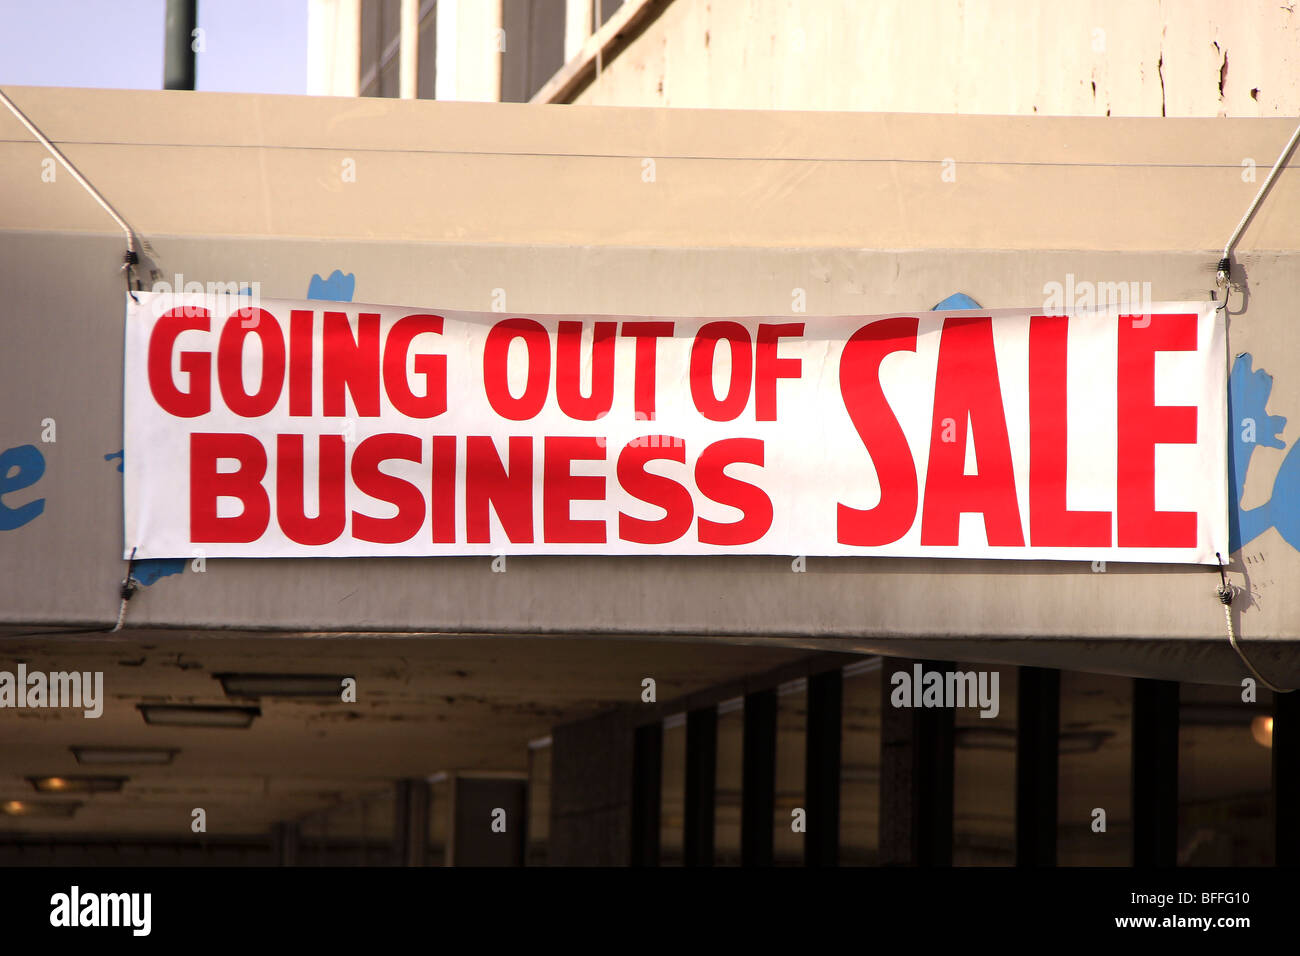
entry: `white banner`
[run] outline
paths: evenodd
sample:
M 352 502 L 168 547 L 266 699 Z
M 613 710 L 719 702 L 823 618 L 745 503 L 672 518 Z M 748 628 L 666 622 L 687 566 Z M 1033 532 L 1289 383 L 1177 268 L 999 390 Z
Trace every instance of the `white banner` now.
M 1228 550 L 1225 324 L 1211 302 L 1158 303 L 1138 317 L 1111 309 L 1047 316 L 1033 310 L 989 310 L 882 316 L 696 318 L 518 315 L 321 302 L 139 293 L 127 302 L 125 378 L 125 552 L 139 558 L 554 554 L 706 554 L 867 555 L 1206 563 Z

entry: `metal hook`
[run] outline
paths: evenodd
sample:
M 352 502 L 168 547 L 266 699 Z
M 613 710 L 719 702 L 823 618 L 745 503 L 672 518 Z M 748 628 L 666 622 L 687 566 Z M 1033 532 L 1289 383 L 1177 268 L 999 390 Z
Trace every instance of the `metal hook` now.
M 1232 597 L 1232 589 L 1226 578 L 1225 567 L 1221 554 L 1216 551 L 1216 558 L 1218 562 L 1218 569 L 1221 579 L 1221 585 L 1218 591 L 1218 595 L 1222 603 L 1226 605 L 1231 603 Z

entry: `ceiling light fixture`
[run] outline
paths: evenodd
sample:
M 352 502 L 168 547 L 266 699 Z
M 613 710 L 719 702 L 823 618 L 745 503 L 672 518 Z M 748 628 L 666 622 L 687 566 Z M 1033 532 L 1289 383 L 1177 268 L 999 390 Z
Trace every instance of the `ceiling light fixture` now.
M 26 777 L 38 793 L 87 793 L 120 792 L 128 778 L 121 776 L 100 776 L 77 775 L 67 776 Z
M 241 729 L 250 727 L 253 720 L 261 715 L 261 708 L 217 705 L 181 705 L 145 704 L 136 705 L 147 724 L 159 726 L 221 728 Z
M 980 749 L 1016 752 L 1018 740 L 1016 729 L 1008 728 L 970 726 L 954 728 L 954 746 L 965 749 Z M 1058 734 L 1058 754 L 1092 753 L 1098 751 L 1105 742 L 1115 735 L 1110 731 L 1065 731 Z
M 220 682 L 227 697 L 258 699 L 262 697 L 307 697 L 341 699 L 345 675 L 254 673 L 218 673 L 213 675 Z
M 1258 716 L 1253 719 L 1251 726 L 1252 737 L 1260 746 L 1271 749 L 1273 744 L 1273 726 L 1274 718 L 1270 716 Z
M 170 765 L 179 750 L 171 748 L 89 747 L 73 746 L 69 748 L 80 765 Z
M 1259 707 L 1250 704 L 1199 702 L 1192 701 L 1180 704 L 1179 717 L 1181 726 L 1240 726 L 1251 723 L 1253 719 L 1259 712 Z
M 17 800 L 0 801 L 0 812 L 7 816 L 35 817 L 52 818 L 71 818 L 83 804 L 79 802 L 32 801 Z

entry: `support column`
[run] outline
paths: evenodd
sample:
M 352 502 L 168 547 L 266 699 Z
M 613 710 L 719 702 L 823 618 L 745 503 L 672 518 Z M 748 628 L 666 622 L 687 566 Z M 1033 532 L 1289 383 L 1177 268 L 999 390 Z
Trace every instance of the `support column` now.
M 393 857 L 395 865 L 421 867 L 426 865 L 429 825 L 430 791 L 428 783 L 421 779 L 404 779 L 396 782 L 394 796 L 394 846 Z
M 714 845 L 717 749 L 717 707 L 713 706 L 692 711 L 687 714 L 683 860 L 684 866 L 712 866 L 714 861 Z
M 772 689 L 746 694 L 744 707 L 741 854 L 742 866 L 771 866 L 773 862 L 775 798 L 775 762 L 777 707 L 776 691 Z
M 1058 670 L 1033 667 L 1020 667 L 1018 681 L 1016 785 L 1016 862 L 1018 866 L 1056 866 L 1058 793 L 1060 674 Z
M 952 668 L 951 663 L 905 659 L 883 658 L 881 669 L 882 686 L 880 853 L 881 865 L 948 866 L 952 861 L 954 756 L 953 710 L 946 708 L 904 708 L 891 706 L 891 675 L 900 670 L 911 673 L 914 664 L 921 664 L 923 671 L 936 670 L 946 672 Z
M 631 816 L 631 840 L 630 863 L 634 866 L 659 866 L 663 729 L 661 721 L 635 728 L 634 737 L 633 774 Z
M 622 866 L 630 863 L 633 768 L 633 731 L 627 716 L 619 710 L 553 729 L 550 849 L 550 865 L 593 866 Z
M 272 830 L 272 848 L 275 861 L 277 866 L 296 866 L 298 862 L 298 853 L 300 834 L 299 827 L 296 822 L 281 822 L 273 825 Z
M 1275 838 L 1275 864 L 1279 866 L 1300 866 L 1300 821 L 1295 814 L 1295 808 L 1300 805 L 1300 690 L 1288 693 L 1274 694 L 1274 712 L 1272 738 L 1274 828 Z
M 809 866 L 836 866 L 838 862 L 841 762 L 842 672 L 837 668 L 808 678 L 808 714 L 806 726 L 805 802 L 806 806 L 805 864 Z
M 165 44 L 163 89 L 168 90 L 195 90 L 196 71 L 193 33 L 197 26 L 197 0 L 167 0 L 165 8 Z
M 1134 679 L 1132 748 L 1133 862 L 1134 867 L 1176 866 L 1178 794 L 1179 683 L 1146 679 Z
M 450 864 L 456 866 L 523 866 L 524 860 L 526 825 L 526 776 L 510 774 L 489 775 L 457 774 L 452 781 L 451 816 L 452 838 L 449 850 Z

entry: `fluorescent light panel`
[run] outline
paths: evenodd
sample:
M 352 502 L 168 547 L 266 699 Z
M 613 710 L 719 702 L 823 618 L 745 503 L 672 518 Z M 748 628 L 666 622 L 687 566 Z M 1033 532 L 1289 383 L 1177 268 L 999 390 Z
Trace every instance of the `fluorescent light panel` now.
M 976 725 L 956 728 L 954 732 L 954 746 L 959 748 L 1009 751 L 1014 752 L 1017 748 L 1017 734 L 1015 729 L 1004 727 L 984 727 Z M 1058 753 L 1065 754 L 1091 753 L 1096 751 L 1115 734 L 1110 731 L 1066 731 L 1058 734 Z
M 74 746 L 70 748 L 78 763 L 82 765 L 170 765 L 179 750 L 167 748 L 92 747 Z
M 128 777 L 119 776 L 104 776 L 75 775 L 67 776 L 26 777 L 38 793 L 85 793 L 120 792 Z
M 0 803 L 0 814 L 17 817 L 71 818 L 83 804 L 79 802 L 34 801 L 21 800 L 7 800 Z
M 255 718 L 262 714 L 259 707 L 136 704 L 147 724 L 161 726 L 224 728 L 242 729 L 250 726 Z
M 212 675 L 220 681 L 227 697 L 236 698 L 287 697 L 307 697 L 341 699 L 342 683 L 349 675 L 237 673 L 219 673 Z

